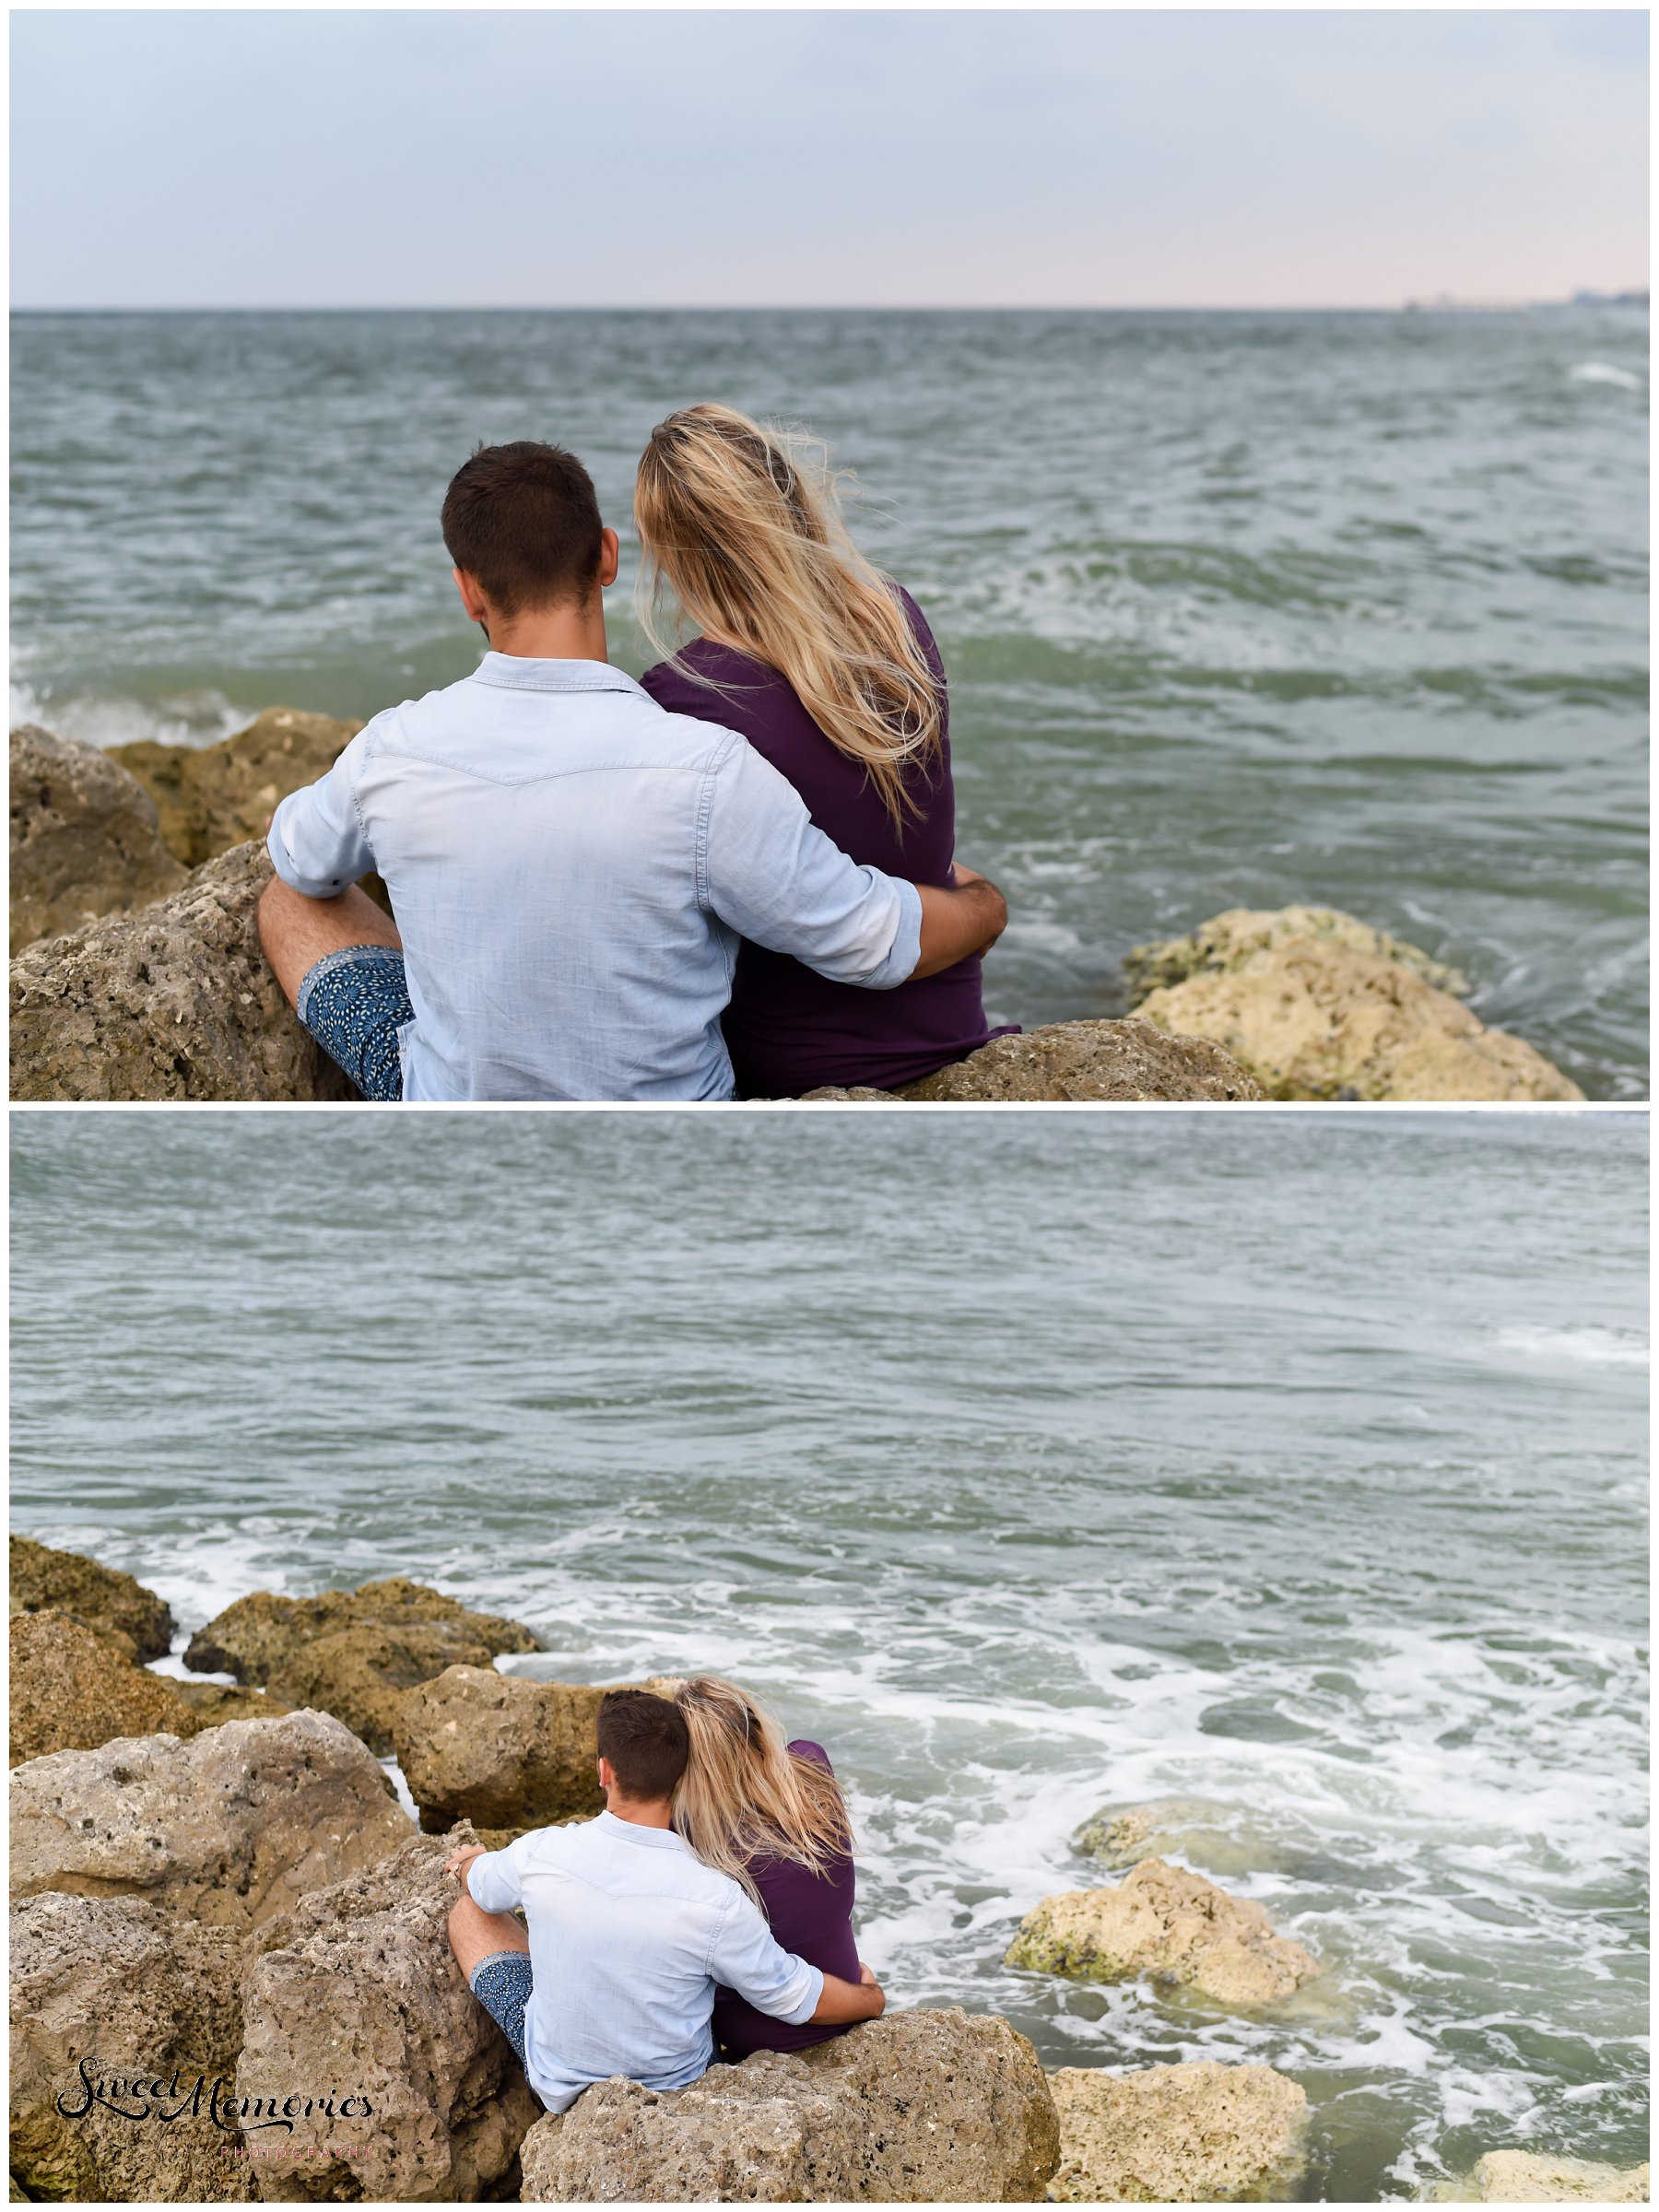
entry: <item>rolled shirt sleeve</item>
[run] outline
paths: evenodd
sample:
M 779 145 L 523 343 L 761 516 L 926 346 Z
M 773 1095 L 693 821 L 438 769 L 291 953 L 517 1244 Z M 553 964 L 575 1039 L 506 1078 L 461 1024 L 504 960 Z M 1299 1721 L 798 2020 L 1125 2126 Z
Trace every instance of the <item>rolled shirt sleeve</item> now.
M 291 888 L 308 898 L 322 899 L 336 896 L 374 866 L 374 857 L 364 837 L 353 794 L 353 783 L 372 723 L 349 742 L 326 776 L 286 796 L 276 809 L 266 845 L 276 874 Z
M 711 768 L 705 797 L 700 894 L 712 912 L 747 939 L 797 959 L 830 980 L 877 990 L 892 989 L 911 977 L 920 959 L 921 898 L 915 885 L 852 861 L 812 820 L 797 791 L 759 754 L 735 735 Z
M 785 1949 L 776 1942 L 758 1908 L 739 1890 L 723 1912 L 709 1952 L 708 1971 L 717 1983 L 732 1989 L 764 2014 L 799 2027 L 809 2021 L 820 2000 L 824 1981 L 823 1971 Z
M 501 1913 L 517 1909 L 523 1902 L 521 1848 L 534 1839 L 534 1830 L 530 1836 L 521 1837 L 502 1850 L 488 1853 L 469 1864 L 465 1871 L 467 1893 L 483 1911 Z

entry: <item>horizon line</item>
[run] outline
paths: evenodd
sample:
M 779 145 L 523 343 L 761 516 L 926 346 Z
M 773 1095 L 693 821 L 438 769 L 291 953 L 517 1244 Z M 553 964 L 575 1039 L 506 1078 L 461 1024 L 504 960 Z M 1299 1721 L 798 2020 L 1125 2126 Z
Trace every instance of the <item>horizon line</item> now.
M 1649 288 L 1646 284 L 1613 288 L 1583 287 L 1583 295 L 1493 299 L 1445 294 L 1400 300 L 1307 303 L 1279 302 L 966 302 L 913 304 L 836 302 L 486 303 L 403 302 L 363 305 L 335 303 L 10 303 L 11 314 L 174 314 L 571 313 L 575 314 L 799 313 L 924 314 L 929 313 L 1293 313 L 1515 312 L 1539 308 L 1647 303 Z

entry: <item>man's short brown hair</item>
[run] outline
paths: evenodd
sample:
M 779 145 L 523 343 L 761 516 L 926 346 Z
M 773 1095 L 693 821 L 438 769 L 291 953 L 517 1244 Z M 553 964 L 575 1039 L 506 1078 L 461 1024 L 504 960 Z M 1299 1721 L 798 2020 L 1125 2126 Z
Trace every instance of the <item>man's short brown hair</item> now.
M 480 446 L 455 475 L 447 490 L 441 515 L 442 534 L 453 565 L 475 578 L 494 608 L 504 618 L 566 601 L 586 603 L 595 587 L 602 551 L 602 523 L 594 488 L 583 465 L 572 454 L 554 445 L 523 441 L 496 446 Z
M 626 1797 L 646 1803 L 659 1803 L 671 1796 L 686 1768 L 689 1754 L 689 1738 L 685 1718 L 676 1704 L 643 1689 L 608 1691 L 602 1700 L 596 1721 L 597 1751 L 613 1768 L 619 1789 Z

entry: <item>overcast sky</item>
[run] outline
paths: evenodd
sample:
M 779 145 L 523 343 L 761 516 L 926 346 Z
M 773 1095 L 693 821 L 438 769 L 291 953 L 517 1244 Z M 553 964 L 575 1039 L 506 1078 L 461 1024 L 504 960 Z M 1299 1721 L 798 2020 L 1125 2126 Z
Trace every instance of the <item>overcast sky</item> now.
M 1429 294 L 1540 299 L 1646 283 L 1646 21 L 1641 12 L 53 12 L 13 14 L 13 286 L 19 306 L 684 305 L 1389 305 Z

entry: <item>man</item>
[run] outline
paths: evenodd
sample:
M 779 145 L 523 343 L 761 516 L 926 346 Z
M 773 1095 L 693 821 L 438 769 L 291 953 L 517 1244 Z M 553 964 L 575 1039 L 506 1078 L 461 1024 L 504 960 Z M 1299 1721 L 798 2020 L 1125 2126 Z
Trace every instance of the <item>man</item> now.
M 775 1943 L 759 1911 L 735 1881 L 699 1861 L 671 1826 L 671 1798 L 689 1757 L 686 1723 L 677 1705 L 643 1690 L 608 1692 L 597 1717 L 598 1775 L 607 1808 L 591 1822 L 534 1831 L 499 1852 L 461 1850 L 447 1864 L 465 1891 L 448 1915 L 451 1945 L 473 1992 L 506 2033 L 532 2087 L 549 2111 L 563 2112 L 589 2085 L 621 2074 L 660 2092 L 681 2088 L 702 2076 L 715 2057 L 710 2022 L 717 1983 L 737 1991 L 760 2011 L 793 2023 L 852 2023 L 881 2014 L 885 1996 L 866 1967 L 857 1985 L 825 1973 Z
M 267 840 L 276 877 L 259 905 L 261 944 L 299 1017 L 371 1099 L 724 1100 L 735 1088 L 720 1027 L 740 937 L 785 952 L 833 979 L 879 990 L 945 969 L 994 941 L 1006 918 L 1000 893 L 965 869 L 954 888 L 916 886 L 853 864 L 818 830 L 788 782 L 729 729 L 661 711 L 631 678 L 609 665 L 602 593 L 618 575 L 618 538 L 603 524 L 588 472 L 560 448 L 524 442 L 479 450 L 451 482 L 441 519 L 460 599 L 491 647 L 474 677 L 375 716 L 320 782 L 281 802 Z M 386 881 L 396 923 L 355 886 L 371 867 Z

